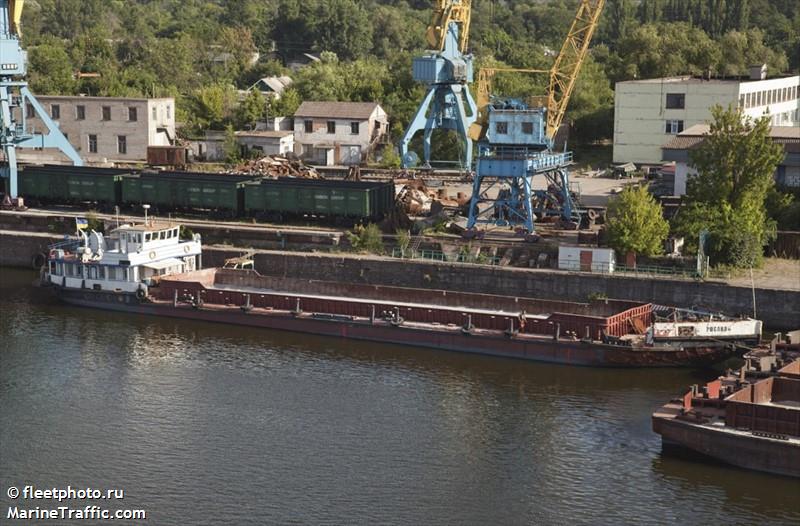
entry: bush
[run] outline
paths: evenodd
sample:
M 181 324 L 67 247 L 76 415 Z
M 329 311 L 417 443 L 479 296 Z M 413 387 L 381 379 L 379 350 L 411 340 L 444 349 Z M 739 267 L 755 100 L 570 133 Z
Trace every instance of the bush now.
M 347 232 L 348 240 L 355 251 L 372 253 L 381 255 L 384 251 L 384 247 L 382 234 L 377 225 L 371 223 L 365 226 L 357 225 L 352 232 Z

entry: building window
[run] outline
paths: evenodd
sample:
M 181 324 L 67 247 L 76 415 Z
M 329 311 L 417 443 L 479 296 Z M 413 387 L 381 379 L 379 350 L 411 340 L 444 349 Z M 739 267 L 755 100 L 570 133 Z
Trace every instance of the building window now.
M 57 120 L 61 119 L 60 118 L 60 105 L 55 104 L 51 104 L 51 115 L 52 119 Z
M 666 109 L 685 109 L 685 94 L 673 93 L 672 94 L 668 93 L 666 96 Z
M 98 148 L 97 135 L 91 134 L 88 137 L 88 149 L 90 153 L 96 153 L 98 152 Z
M 358 135 L 360 132 L 360 123 L 358 122 L 351 122 L 351 134 L 354 135 Z
M 127 154 L 127 141 L 126 136 L 121 135 L 117 137 L 118 154 Z
M 665 130 L 667 134 L 677 134 L 682 132 L 684 128 L 684 121 L 680 120 L 667 120 L 666 123 L 666 130 Z
M 35 113 L 34 108 L 32 104 L 26 104 L 26 118 L 33 118 Z
M 739 108 L 745 108 L 745 95 L 740 95 L 739 102 Z
M 111 107 L 109 106 L 103 106 L 102 109 L 102 120 L 105 121 L 110 121 L 111 119 Z
M 336 125 L 335 121 L 327 121 L 327 133 L 330 134 L 335 134 L 336 132 Z
M 167 119 L 171 119 L 171 107 L 170 105 L 166 105 L 166 117 Z
M 76 107 L 76 120 L 85 120 L 86 116 L 86 110 L 84 105 L 79 105 L 77 106 Z
M 128 119 L 130 122 L 134 122 L 138 121 L 138 115 L 137 108 L 135 107 L 129 107 L 128 110 Z
M 507 134 L 508 132 L 508 123 L 506 122 L 496 122 L 495 125 L 495 130 L 497 134 Z
M 311 120 L 305 120 L 304 123 L 304 129 L 305 133 L 312 133 L 313 131 L 313 121 Z
M 533 123 L 531 122 L 522 122 L 522 133 L 528 135 L 532 135 L 533 133 Z

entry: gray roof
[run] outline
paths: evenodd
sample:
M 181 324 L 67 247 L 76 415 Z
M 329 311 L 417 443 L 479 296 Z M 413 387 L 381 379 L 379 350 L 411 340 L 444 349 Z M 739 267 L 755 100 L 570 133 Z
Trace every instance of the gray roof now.
M 707 124 L 698 124 L 690 127 L 668 141 L 668 142 L 661 147 L 666 150 L 685 150 L 695 148 L 701 144 L 710 131 L 710 126 Z M 790 126 L 772 126 L 770 129 L 770 136 L 775 143 L 784 145 L 787 151 L 794 151 L 800 148 L 800 127 Z
M 297 117 L 312 117 L 342 119 L 368 119 L 379 106 L 377 102 L 314 102 L 306 101 L 301 104 L 294 116 Z

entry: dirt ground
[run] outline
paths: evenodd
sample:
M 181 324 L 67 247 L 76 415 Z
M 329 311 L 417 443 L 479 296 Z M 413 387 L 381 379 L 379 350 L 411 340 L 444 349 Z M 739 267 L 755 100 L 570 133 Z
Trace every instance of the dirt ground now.
M 755 269 L 752 273 L 756 287 L 789 290 L 800 290 L 800 261 L 794 260 L 775 258 L 766 258 L 764 265 L 761 269 Z M 728 284 L 740 286 L 751 286 L 749 271 L 745 271 L 739 276 L 728 280 Z

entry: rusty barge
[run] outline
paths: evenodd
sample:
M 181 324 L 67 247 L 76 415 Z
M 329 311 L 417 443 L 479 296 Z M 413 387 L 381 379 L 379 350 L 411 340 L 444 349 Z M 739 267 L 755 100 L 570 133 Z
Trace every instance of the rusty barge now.
M 106 236 L 93 231 L 52 248 L 42 274 L 43 283 L 52 286 L 61 299 L 76 305 L 145 314 L 276 329 L 321 335 L 575 365 L 625 367 L 705 365 L 724 360 L 744 345 L 760 339 L 761 323 L 750 319 L 736 319 L 637 302 L 602 299 L 581 303 L 518 297 L 368 285 L 322 280 L 303 280 L 264 276 L 247 267 L 253 263 L 245 258 L 232 261 L 234 268 L 201 269 L 201 241 L 196 233 L 191 239 L 180 239 L 179 225 L 146 221 L 142 224 L 122 225 Z
M 703 387 L 693 386 L 682 397 L 674 399 L 652 414 L 652 429 L 660 435 L 665 450 L 688 451 L 738 467 L 792 477 L 800 477 L 800 358 L 800 345 L 795 343 L 774 345 L 772 350 L 757 350 L 746 354 L 746 365 L 735 374 L 731 373 L 709 382 Z

